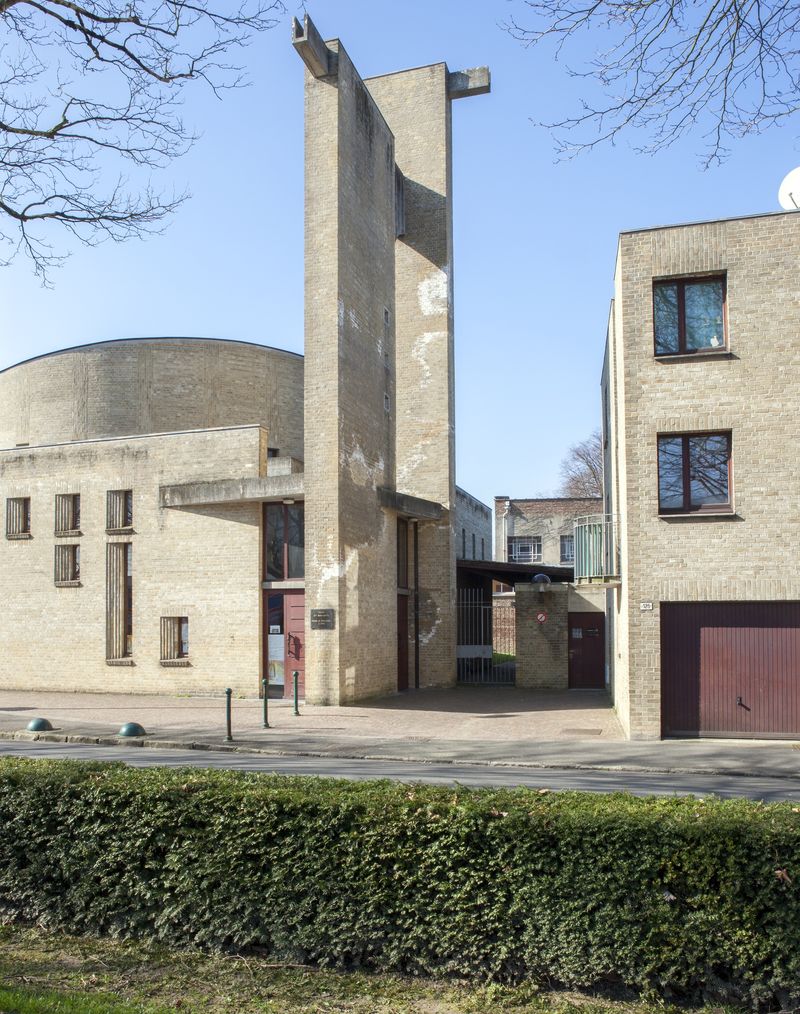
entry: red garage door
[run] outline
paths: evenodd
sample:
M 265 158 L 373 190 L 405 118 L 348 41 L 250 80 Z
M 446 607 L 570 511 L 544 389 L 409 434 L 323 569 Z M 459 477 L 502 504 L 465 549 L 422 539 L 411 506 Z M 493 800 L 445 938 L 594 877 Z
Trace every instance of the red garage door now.
M 800 736 L 800 602 L 661 603 L 661 673 L 662 735 L 697 735 L 763 738 Z

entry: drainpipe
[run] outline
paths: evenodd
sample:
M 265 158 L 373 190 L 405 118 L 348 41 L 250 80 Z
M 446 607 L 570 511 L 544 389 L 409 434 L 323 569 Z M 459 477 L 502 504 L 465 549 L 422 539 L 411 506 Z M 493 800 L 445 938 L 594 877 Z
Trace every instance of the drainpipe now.
M 507 533 L 508 527 L 508 515 L 510 511 L 510 500 L 506 500 L 504 506 L 503 512 L 501 516 L 502 520 L 502 551 L 503 555 L 501 558 L 504 562 L 508 562 L 508 545 L 507 547 L 508 537 Z
M 413 577 L 414 587 L 413 592 L 414 638 L 414 683 L 415 689 L 419 689 L 420 683 L 420 650 L 419 625 L 419 520 L 414 520 L 413 525 Z

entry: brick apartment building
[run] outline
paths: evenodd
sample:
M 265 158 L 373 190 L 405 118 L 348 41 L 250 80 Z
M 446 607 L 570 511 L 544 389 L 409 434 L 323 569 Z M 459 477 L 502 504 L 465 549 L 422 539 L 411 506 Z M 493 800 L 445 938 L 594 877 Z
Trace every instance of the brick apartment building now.
M 800 430 L 800 304 L 798 289 L 800 216 L 792 212 L 622 233 L 620 237 L 602 387 L 605 438 L 606 526 L 619 525 L 619 554 L 606 552 L 607 583 L 608 657 L 617 711 L 631 738 L 685 735 L 795 738 L 800 732 L 800 582 L 796 562 L 800 543 L 800 477 L 796 452 Z M 590 575 L 578 554 L 578 577 Z
M 38 357 L 0 373 L 0 493 L 5 507 L 5 531 L 0 543 L 0 575 L 6 598 L 0 617 L 0 686 L 125 692 L 233 690 L 253 694 L 266 676 L 275 693 L 288 693 L 293 671 L 312 702 L 338 704 L 418 685 L 449 685 L 455 681 L 456 505 L 454 466 L 451 101 L 489 91 L 488 69 L 451 72 L 444 63 L 362 80 L 339 40 L 323 41 L 307 17 L 293 26 L 293 43 L 305 66 L 305 357 L 248 343 L 176 338 L 106 342 Z

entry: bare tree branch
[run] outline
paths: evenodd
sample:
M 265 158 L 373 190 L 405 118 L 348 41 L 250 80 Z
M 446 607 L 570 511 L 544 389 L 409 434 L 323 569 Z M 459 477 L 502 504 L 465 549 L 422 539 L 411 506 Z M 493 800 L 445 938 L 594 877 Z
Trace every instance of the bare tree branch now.
M 187 198 L 185 194 L 162 195 L 151 187 L 149 176 L 185 153 L 197 137 L 179 116 L 182 88 L 191 81 L 203 81 L 218 95 L 243 83 L 241 69 L 227 62 L 227 54 L 246 45 L 254 34 L 272 27 L 283 8 L 280 0 L 163 0 L 0 0 L 0 245 L 6 248 L 0 263 L 9 263 L 19 251 L 29 256 L 38 275 L 46 282 L 48 269 L 64 258 L 51 247 L 50 230 L 57 225 L 90 246 L 106 239 L 118 241 L 162 230 L 169 215 Z M 121 175 L 113 166 L 122 158 L 131 170 Z
M 560 468 L 562 482 L 558 493 L 563 496 L 583 498 L 598 497 L 603 496 L 603 449 L 600 431 L 596 430 L 589 438 L 570 447 L 567 455 L 562 461 Z
M 665 148 L 696 129 L 704 139 L 704 165 L 723 160 L 729 141 L 787 121 L 800 109 L 800 28 L 797 4 L 778 0 L 607 0 L 523 0 L 530 12 L 521 20 L 513 19 L 505 26 L 513 36 L 528 47 L 552 41 L 557 59 L 581 38 L 591 41 L 605 36 L 611 43 L 603 49 L 597 48 L 582 69 L 567 68 L 568 75 L 593 81 L 602 97 L 597 100 L 584 99 L 578 113 L 545 125 L 553 132 L 560 155 L 568 157 L 606 142 L 614 143 L 621 134 L 640 131 L 646 139 L 634 147 L 649 153 Z

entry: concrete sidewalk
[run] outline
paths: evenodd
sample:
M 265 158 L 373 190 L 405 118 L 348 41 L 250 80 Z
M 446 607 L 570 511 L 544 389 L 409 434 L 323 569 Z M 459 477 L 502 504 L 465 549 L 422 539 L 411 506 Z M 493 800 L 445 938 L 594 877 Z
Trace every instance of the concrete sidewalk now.
M 262 729 L 262 702 L 257 699 L 233 699 L 233 744 L 225 743 L 225 697 L 168 697 L 133 695 L 0 691 L 0 738 L 110 745 L 117 742 L 147 746 L 239 751 L 269 754 L 463 764 L 504 765 L 542 768 L 726 774 L 800 778 L 800 744 L 782 741 L 677 740 L 645 743 L 625 741 L 606 694 L 595 692 L 550 693 L 496 688 L 460 688 L 444 691 L 427 691 L 392 697 L 357 707 L 314 707 L 300 704 L 301 717 L 294 716 L 290 702 L 269 701 L 270 729 Z M 138 721 L 149 734 L 144 740 L 119 740 L 116 733 L 126 721 Z M 47 718 L 54 727 L 53 733 L 30 734 L 23 731 L 29 719 L 38 716 Z

